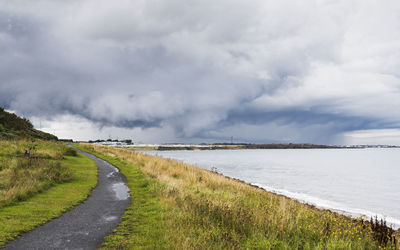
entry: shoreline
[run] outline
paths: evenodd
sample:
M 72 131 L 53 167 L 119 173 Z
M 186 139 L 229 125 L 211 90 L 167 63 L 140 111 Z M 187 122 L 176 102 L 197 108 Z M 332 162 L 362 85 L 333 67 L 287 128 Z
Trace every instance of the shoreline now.
M 286 190 L 282 191 L 277 189 L 260 184 L 254 183 L 249 183 L 245 181 L 232 177 L 226 176 L 222 174 L 226 178 L 232 179 L 263 190 L 274 194 L 288 198 L 309 206 L 316 208 L 320 210 L 325 210 L 344 215 L 353 219 L 362 219 L 365 221 L 370 221 L 371 218 L 375 219 L 377 217 L 378 221 L 382 219 L 386 222 L 388 227 L 390 227 L 394 230 L 400 232 L 400 219 L 376 213 L 374 213 L 371 211 L 355 208 L 351 208 L 347 209 L 343 208 L 336 208 L 332 206 L 327 205 L 323 205 L 310 201 L 286 194 L 284 193 L 293 193 Z M 362 210 L 368 213 L 355 212 L 351 212 L 355 210 Z M 335 202 L 327 200 L 322 200 L 330 203 L 335 203 Z M 312 197 L 315 199 L 319 199 L 318 197 Z
M 240 179 L 232 177 L 227 176 L 221 173 L 212 170 L 202 169 L 204 170 L 216 174 L 233 181 L 244 184 L 249 186 L 277 196 L 292 200 L 292 201 L 297 202 L 306 206 L 311 209 L 315 209 L 321 211 L 327 212 L 344 216 L 353 221 L 356 221 L 360 220 L 369 225 L 371 222 L 371 220 L 375 220 L 375 217 L 365 218 L 361 215 L 353 214 L 347 211 L 333 209 L 335 208 L 324 207 L 317 205 L 312 204 L 306 201 L 303 201 L 296 198 L 292 197 L 276 192 L 272 190 L 269 190 L 259 185 L 253 183 L 249 183 Z M 397 224 L 389 225 L 385 224 L 385 227 L 393 230 L 393 235 L 397 238 L 395 239 L 400 239 L 400 225 Z M 386 218 L 377 216 L 379 222 L 382 218 L 385 223 L 387 223 Z M 180 162 L 180 161 L 173 159 L 164 158 L 160 156 L 154 156 L 170 160 Z M 396 229 L 394 225 L 398 225 Z
M 349 207 L 347 208 L 339 207 L 342 205 L 333 201 L 325 200 L 321 199 L 317 197 L 312 197 L 313 199 L 317 199 L 323 201 L 321 202 L 327 203 L 336 204 L 336 206 L 323 205 L 323 204 L 316 202 L 314 203 L 305 199 L 298 198 L 289 194 L 284 193 L 292 193 L 292 192 L 284 190 L 283 191 L 255 183 L 251 183 L 251 185 L 256 186 L 267 191 L 278 195 L 282 195 L 288 198 L 293 199 L 299 202 L 313 206 L 320 209 L 327 210 L 345 215 L 355 219 L 360 218 L 365 219 L 363 220 L 368 220 L 372 218 L 378 218 L 379 220 L 383 219 L 388 225 L 388 226 L 397 231 L 400 231 L 400 219 L 366 210 L 359 208 L 353 208 Z M 310 195 L 300 193 L 301 195 L 308 196 Z
M 261 184 L 254 182 L 251 180 L 243 180 L 236 177 L 232 177 L 224 174 L 218 171 L 219 170 L 208 169 L 192 163 L 187 162 L 182 159 L 169 158 L 168 156 L 157 155 L 157 151 L 153 151 L 155 154 L 145 151 L 135 151 L 136 152 L 148 155 L 154 156 L 187 164 L 192 165 L 199 168 L 216 173 L 225 177 L 263 190 L 267 192 L 282 196 L 310 206 L 315 207 L 322 210 L 327 210 L 344 215 L 353 219 L 361 218 L 364 220 L 369 221 L 371 218 L 385 221 L 388 227 L 392 228 L 396 231 L 400 232 L 400 218 L 375 212 L 374 211 L 354 206 L 349 206 L 342 203 L 330 200 L 326 200 L 322 198 L 304 193 L 300 193 L 293 191 L 271 187 L 266 184 Z
M 106 146 L 126 148 L 128 149 L 137 150 L 147 151 L 151 150 L 158 151 L 169 151 L 192 150 L 222 150 L 249 149 L 356 149 L 379 148 L 400 148 L 400 146 L 396 145 L 327 145 L 321 144 L 299 143 L 271 143 L 263 144 L 241 143 L 228 143 L 192 144 L 176 143 L 154 144 L 136 144 L 131 142 L 127 143 L 126 140 L 119 141 L 117 140 L 112 141 L 112 140 L 99 140 L 95 141 L 90 141 L 87 143 L 102 146 Z
M 165 158 L 161 156 L 157 155 L 151 155 L 150 156 L 159 158 L 173 161 L 184 164 L 187 164 L 195 167 L 218 175 L 230 180 L 255 188 L 264 192 L 268 193 L 291 200 L 298 203 L 305 205 L 311 209 L 315 209 L 321 211 L 327 212 L 340 215 L 347 217 L 350 221 L 361 221 L 366 224 L 370 225 L 371 221 L 377 218 L 380 222 L 382 218 L 385 223 L 385 227 L 393 230 L 393 234 L 398 240 L 400 237 L 400 219 L 398 224 L 393 223 L 388 225 L 384 215 L 377 215 L 368 217 L 362 214 L 354 214 L 348 211 L 334 208 L 321 206 L 310 202 L 286 195 L 276 191 L 276 189 L 267 187 L 260 184 L 247 182 L 243 180 L 225 175 L 216 171 L 202 168 L 196 165 L 194 165 L 175 159 L 169 158 Z M 134 151 L 144 155 L 150 155 L 145 152 Z M 395 220 L 399 219 L 393 218 Z
M 133 206 L 126 214 L 121 224 L 114 233 L 107 238 L 105 245 L 118 247 L 133 248 L 137 246 L 163 245 L 167 248 L 207 248 L 211 246 L 216 249 L 246 248 L 259 248 L 263 249 L 280 248 L 294 249 L 299 248 L 334 249 L 351 247 L 360 249 L 397 246 L 400 234 L 379 221 L 371 222 L 353 218 L 334 211 L 319 208 L 282 195 L 267 191 L 259 186 L 226 176 L 211 170 L 173 160 L 119 148 L 80 144 L 89 152 L 95 152 L 107 161 L 115 163 L 126 174 L 128 182 L 138 194 L 131 193 L 131 197 L 137 197 L 141 202 L 132 202 Z M 151 234 L 137 234 L 137 227 L 154 228 L 158 229 Z M 135 215 L 144 213 L 145 222 Z M 121 242 L 121 235 L 127 240 Z
M 239 182 L 264 191 L 270 193 L 287 198 L 306 205 L 317 209 L 331 212 L 340 214 L 348 217 L 351 219 L 361 219 L 368 222 L 372 219 L 376 218 L 379 220 L 383 219 L 387 223 L 387 227 L 391 228 L 400 234 L 400 219 L 376 213 L 366 210 L 358 208 L 340 208 L 332 206 L 318 204 L 317 202 L 313 203 L 313 202 L 306 199 L 301 199 L 294 195 L 290 195 L 295 193 L 287 190 L 282 190 L 271 187 L 261 184 L 249 182 L 242 180 L 238 178 L 228 176 L 219 172 L 203 168 L 194 164 L 193 166 L 222 176 L 228 179 Z M 135 151 L 135 152 L 146 155 L 149 155 L 182 163 L 187 164 L 186 162 L 171 158 L 165 157 L 158 155 L 147 154 L 146 151 Z M 333 201 L 324 200 L 317 197 L 312 198 L 317 199 L 330 203 L 337 203 Z M 309 196 L 309 195 L 300 193 L 298 194 Z M 367 212 L 365 213 L 361 212 L 362 211 Z M 359 212 L 354 212 L 358 210 Z M 389 218 L 389 220 L 386 219 Z

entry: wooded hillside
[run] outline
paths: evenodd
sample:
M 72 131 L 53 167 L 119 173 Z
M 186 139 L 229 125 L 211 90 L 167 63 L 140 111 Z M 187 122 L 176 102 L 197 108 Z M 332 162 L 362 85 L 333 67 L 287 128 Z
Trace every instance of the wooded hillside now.
M 51 134 L 43 132 L 39 130 L 34 129 L 33 125 L 28 119 L 20 117 L 12 113 L 6 111 L 0 107 L 0 139 L 9 139 L 30 138 L 34 138 L 48 140 L 57 140 L 58 138 Z

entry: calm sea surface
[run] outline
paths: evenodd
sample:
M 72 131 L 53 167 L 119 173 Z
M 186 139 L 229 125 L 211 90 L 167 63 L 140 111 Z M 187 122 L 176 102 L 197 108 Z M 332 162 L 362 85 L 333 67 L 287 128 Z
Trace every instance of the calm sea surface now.
M 308 203 L 357 216 L 363 215 L 370 216 L 377 216 L 385 219 L 396 228 L 400 227 L 400 149 L 271 149 L 259 149 L 257 150 L 218 150 L 196 151 L 166 151 L 148 152 L 148 154 L 179 160 L 206 169 L 216 168 L 218 172 L 259 186 L 269 191 L 275 192 Z

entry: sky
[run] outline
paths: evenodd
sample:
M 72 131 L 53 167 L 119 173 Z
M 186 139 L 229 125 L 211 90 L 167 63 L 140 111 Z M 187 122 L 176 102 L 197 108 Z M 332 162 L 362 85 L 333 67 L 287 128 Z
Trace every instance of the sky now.
M 400 2 L 396 0 L 309 0 L 296 1 L 254 0 L 168 0 L 15 0 L 0 2 L 0 106 L 30 119 L 37 128 L 54 134 L 61 138 L 72 138 L 76 140 L 115 139 L 131 139 L 135 142 L 150 143 L 176 142 L 191 143 L 230 142 L 233 136 L 235 142 L 266 143 L 371 144 L 400 144 Z

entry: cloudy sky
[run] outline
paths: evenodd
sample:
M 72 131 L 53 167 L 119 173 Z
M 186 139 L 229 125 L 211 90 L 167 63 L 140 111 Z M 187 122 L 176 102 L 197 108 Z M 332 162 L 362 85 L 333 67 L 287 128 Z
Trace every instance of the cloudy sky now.
M 138 142 L 206 142 L 229 141 L 232 135 L 236 142 L 299 142 L 337 144 L 373 143 L 400 144 L 400 2 L 396 0 L 305 0 L 301 1 L 249 0 L 114 0 L 15 0 L 0 2 L 0 106 L 31 119 L 35 126 L 60 137 L 84 140 L 102 138 L 122 139 L 131 138 Z

